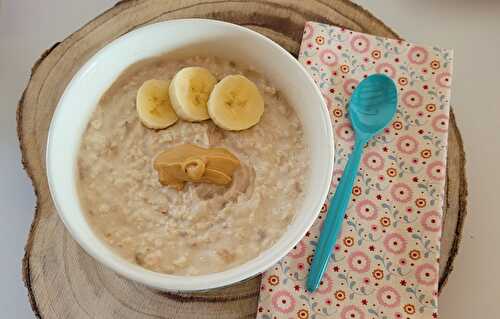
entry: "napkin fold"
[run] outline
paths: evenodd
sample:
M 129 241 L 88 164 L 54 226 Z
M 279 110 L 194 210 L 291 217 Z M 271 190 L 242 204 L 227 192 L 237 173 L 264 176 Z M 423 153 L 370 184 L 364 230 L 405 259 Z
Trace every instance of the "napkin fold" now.
M 306 22 L 299 59 L 320 88 L 330 112 L 335 136 L 335 165 L 330 194 L 315 223 L 306 235 L 288 255 L 263 275 L 257 317 L 262 319 L 281 318 L 333 318 L 348 319 L 437 318 L 437 306 L 440 242 L 445 179 L 449 106 L 453 54 L 451 50 L 434 47 L 417 45 L 402 41 L 369 35 L 319 23 Z M 341 233 L 332 254 L 330 263 L 318 290 L 313 293 L 306 292 L 305 283 L 329 200 L 334 192 L 354 143 L 354 133 L 346 113 L 346 106 L 355 87 L 363 78 L 374 73 L 383 73 L 392 78 L 397 85 L 399 102 L 396 116 L 386 129 L 366 146 Z

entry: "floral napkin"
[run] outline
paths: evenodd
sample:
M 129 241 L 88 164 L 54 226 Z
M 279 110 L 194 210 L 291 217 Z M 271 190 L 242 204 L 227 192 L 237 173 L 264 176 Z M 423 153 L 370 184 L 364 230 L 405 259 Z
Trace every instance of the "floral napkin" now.
M 282 260 L 263 275 L 257 318 L 332 318 L 349 319 L 436 318 L 439 270 L 439 261 L 442 210 L 446 172 L 446 155 L 452 62 L 452 51 L 435 47 L 418 46 L 407 42 L 368 35 L 319 23 L 308 22 L 305 26 L 299 59 L 320 88 L 330 111 L 336 141 L 334 174 L 329 197 L 316 222 L 298 245 Z M 398 87 L 399 102 L 396 116 L 386 129 L 367 145 L 340 236 L 334 249 L 329 265 L 319 289 L 313 293 L 305 291 L 305 282 L 328 203 L 335 190 L 354 142 L 354 134 L 346 113 L 346 106 L 353 91 L 359 81 L 373 73 L 383 73 L 392 78 Z

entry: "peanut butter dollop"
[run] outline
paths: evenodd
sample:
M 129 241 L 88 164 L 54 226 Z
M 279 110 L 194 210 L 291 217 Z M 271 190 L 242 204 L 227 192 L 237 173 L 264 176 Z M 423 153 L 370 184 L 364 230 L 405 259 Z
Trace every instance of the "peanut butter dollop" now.
M 153 165 L 159 176 L 160 184 L 167 186 L 173 186 L 179 190 L 183 189 L 185 182 L 210 183 L 221 185 L 226 185 L 231 183 L 234 171 L 241 165 L 238 158 L 224 148 L 205 148 L 190 144 L 183 144 L 164 151 L 160 153 L 155 157 Z

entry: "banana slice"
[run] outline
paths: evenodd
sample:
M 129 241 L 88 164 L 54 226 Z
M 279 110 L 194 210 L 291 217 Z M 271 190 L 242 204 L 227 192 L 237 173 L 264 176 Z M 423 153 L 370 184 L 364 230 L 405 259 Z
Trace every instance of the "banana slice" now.
M 139 118 L 146 127 L 154 129 L 163 129 L 175 123 L 178 118 L 171 105 L 169 95 L 169 81 L 151 79 L 144 82 L 138 90 L 136 98 L 136 107 Z
M 229 75 L 222 79 L 214 88 L 210 96 L 208 103 L 208 112 L 211 118 L 216 125 L 224 129 L 237 131 L 246 129 L 258 123 L 264 111 L 264 101 L 256 85 L 247 78 L 241 75 Z
M 207 69 L 200 67 L 186 67 L 179 71 L 172 80 L 169 89 L 170 97 L 173 108 L 179 117 L 185 120 L 193 122 L 205 120 L 209 118 L 207 110 L 207 103 L 210 93 L 217 81 L 215 77 Z

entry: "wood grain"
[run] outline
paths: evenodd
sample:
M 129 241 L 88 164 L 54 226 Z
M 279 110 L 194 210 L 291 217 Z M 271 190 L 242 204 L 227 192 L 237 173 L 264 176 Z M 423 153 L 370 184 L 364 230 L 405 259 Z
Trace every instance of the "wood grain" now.
M 37 200 L 35 215 L 26 246 L 23 262 L 23 276 L 33 310 L 38 318 L 255 318 L 260 279 L 256 277 L 233 286 L 204 293 L 180 294 L 157 292 L 123 278 L 99 264 L 86 254 L 71 238 L 58 218 L 49 194 L 45 170 L 45 146 L 49 124 L 55 107 L 66 85 L 81 66 L 97 51 L 114 39 L 138 27 L 155 22 L 178 18 L 200 17 L 228 21 L 249 27 L 269 37 L 283 46 L 293 54 L 297 55 L 305 20 L 314 20 L 381 36 L 399 38 L 397 34 L 359 6 L 343 0 L 319 1 L 280 1 L 276 0 L 238 1 L 187 0 L 179 1 L 138 0 L 128 0 L 119 3 L 81 28 L 66 39 L 47 50 L 33 66 L 30 80 L 19 103 L 17 116 L 18 132 L 21 147 L 23 164 L 32 181 Z M 444 284 L 453 266 L 454 258 L 458 250 L 465 211 L 467 190 L 464 169 L 465 160 L 462 141 L 452 113 L 450 121 L 445 217 L 440 266 L 440 289 Z

